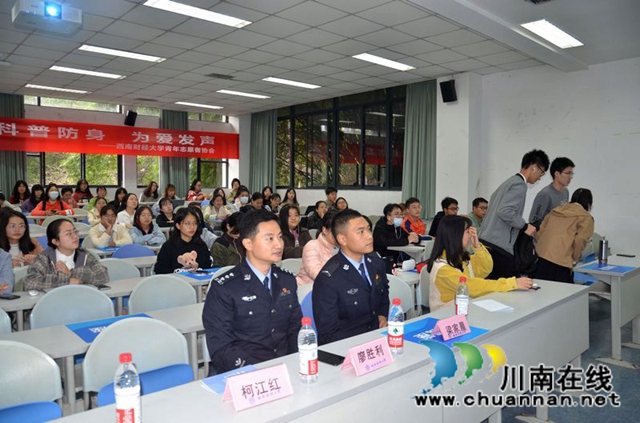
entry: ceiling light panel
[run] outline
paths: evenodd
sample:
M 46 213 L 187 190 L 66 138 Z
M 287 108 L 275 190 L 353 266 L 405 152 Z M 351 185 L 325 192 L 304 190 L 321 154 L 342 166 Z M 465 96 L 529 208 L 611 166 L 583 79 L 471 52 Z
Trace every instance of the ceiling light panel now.
M 241 19 L 200 8 L 180 3 L 170 0 L 148 0 L 143 5 L 183 15 L 216 23 L 236 28 L 241 28 L 250 24 L 252 22 Z

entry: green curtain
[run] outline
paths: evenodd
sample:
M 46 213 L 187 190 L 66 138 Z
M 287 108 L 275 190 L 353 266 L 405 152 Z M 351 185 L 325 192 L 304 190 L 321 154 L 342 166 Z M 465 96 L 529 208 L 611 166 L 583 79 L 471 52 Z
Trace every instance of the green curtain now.
M 274 187 L 276 176 L 276 164 L 277 110 L 272 110 L 251 114 L 250 160 L 249 188 L 254 192 L 261 191 L 264 186 L 269 186 Z
M 7 200 L 12 191 L 14 185 L 17 180 L 22 180 L 26 179 L 26 152 L 4 151 L 0 151 L 0 192 L 5 193 Z M 24 98 L 22 95 L 6 94 L 0 93 L 0 117 L 9 118 L 25 118 Z
M 435 208 L 436 143 L 436 116 L 437 108 L 436 101 L 437 95 L 436 91 L 437 85 L 436 80 L 432 80 L 413 84 L 407 85 L 406 110 L 406 124 L 404 144 L 404 159 L 402 199 L 404 201 L 410 197 L 416 197 L 421 200 L 423 218 L 432 218 Z
M 182 157 L 161 157 L 161 162 L 160 189 L 163 193 L 165 185 L 170 183 L 176 186 L 176 195 L 184 199 L 190 186 L 189 175 L 189 159 Z M 188 131 L 188 113 L 183 111 L 162 110 L 160 121 L 160 129 L 183 130 Z

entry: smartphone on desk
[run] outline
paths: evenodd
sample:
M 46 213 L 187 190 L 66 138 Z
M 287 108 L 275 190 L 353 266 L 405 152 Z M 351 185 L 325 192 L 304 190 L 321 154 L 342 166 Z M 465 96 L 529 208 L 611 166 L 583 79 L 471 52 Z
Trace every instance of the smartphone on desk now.
M 7 300 L 14 300 L 20 298 L 20 296 L 19 295 L 11 294 L 0 294 L 0 299 Z
M 103 291 L 108 290 L 112 289 L 111 288 L 111 287 L 105 284 L 99 284 L 101 285 L 97 285 L 97 287 L 98 289 Z
M 346 357 L 342 356 L 324 351 L 322 350 L 318 350 L 318 360 L 324 363 L 334 366 L 339 366 L 344 362 L 345 358 Z
M 622 257 L 631 258 L 635 258 L 636 256 L 637 255 L 629 254 L 622 253 L 618 253 L 615 255 Z

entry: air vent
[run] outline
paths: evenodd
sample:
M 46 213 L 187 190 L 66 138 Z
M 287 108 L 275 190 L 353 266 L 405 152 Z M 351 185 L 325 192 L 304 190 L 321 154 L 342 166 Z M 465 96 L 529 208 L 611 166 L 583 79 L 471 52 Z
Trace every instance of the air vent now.
M 219 74 L 213 73 L 211 74 L 205 75 L 206 77 L 213 78 L 217 79 L 230 80 L 234 79 L 234 77 L 229 75 Z
M 156 99 L 144 98 L 135 98 L 134 100 L 138 101 L 149 102 L 157 102 L 157 100 Z

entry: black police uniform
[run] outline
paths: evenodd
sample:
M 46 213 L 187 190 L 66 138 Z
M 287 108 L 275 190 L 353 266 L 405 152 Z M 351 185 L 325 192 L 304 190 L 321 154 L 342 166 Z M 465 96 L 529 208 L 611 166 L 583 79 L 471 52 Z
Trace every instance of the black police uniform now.
M 223 275 L 213 280 L 206 299 L 202 317 L 213 368 L 219 373 L 250 364 L 254 364 L 292 353 L 297 352 L 297 338 L 301 325 L 302 313 L 298 302 L 296 280 L 293 274 L 274 265 L 271 268 L 271 294 L 248 265 L 245 259 L 238 265 Z
M 359 271 L 340 251 L 325 264 L 314 282 L 312 299 L 315 324 L 317 328 L 319 344 L 325 344 L 357 335 L 379 328 L 378 316 L 387 316 L 389 309 L 389 290 L 384 261 L 375 253 L 365 255 L 365 263 L 371 284 L 365 282 Z

